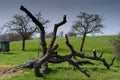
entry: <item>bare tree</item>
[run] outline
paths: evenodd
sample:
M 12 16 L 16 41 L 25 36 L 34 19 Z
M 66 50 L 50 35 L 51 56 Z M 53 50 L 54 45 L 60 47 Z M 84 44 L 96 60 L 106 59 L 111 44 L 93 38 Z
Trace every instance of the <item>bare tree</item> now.
M 15 41 L 22 40 L 22 38 L 19 34 L 15 33 L 4 33 L 6 34 L 1 34 L 0 37 L 0 41 Z
M 64 32 L 62 31 L 60 31 L 59 36 L 62 37 L 63 37 Z
M 47 31 L 45 37 L 47 38 L 51 38 L 52 36 L 52 32 L 47 33 Z
M 40 70 L 40 69 L 43 64 L 47 65 L 45 67 L 45 69 L 48 68 L 48 64 L 44 64 L 48 62 L 54 63 L 58 63 L 67 62 L 69 63 L 79 70 L 88 77 L 90 77 L 90 76 L 87 71 L 86 69 L 80 67 L 80 64 L 93 64 L 93 63 L 87 60 L 85 61 L 86 60 L 73 60 L 74 57 L 79 57 L 81 59 L 81 58 L 85 58 L 93 60 L 101 61 L 107 69 L 110 69 L 110 67 L 113 63 L 115 58 L 113 56 L 111 63 L 109 63 L 111 64 L 107 63 L 107 61 L 102 57 L 103 53 L 102 51 L 98 56 L 95 49 L 94 51 L 93 49 L 93 55 L 89 55 L 84 53 L 75 51 L 74 47 L 73 46 L 69 41 L 69 39 L 67 35 L 65 35 L 66 40 L 66 44 L 69 48 L 70 49 L 70 53 L 66 55 L 61 56 L 61 54 L 60 56 L 56 50 L 59 46 L 58 44 L 54 45 L 56 38 L 56 34 L 59 27 L 63 25 L 67 22 L 66 17 L 66 15 L 63 16 L 63 20 L 60 22 L 55 24 L 54 27 L 52 34 L 52 36 L 50 44 L 49 44 L 47 48 L 45 38 L 45 33 L 44 26 L 33 16 L 31 12 L 30 12 L 23 6 L 22 5 L 20 9 L 26 13 L 38 27 L 39 27 L 41 36 L 40 37 L 42 38 L 40 38 L 42 49 L 42 53 L 44 54 L 41 58 L 37 58 L 30 60 L 27 62 L 26 62 L 23 64 L 13 67 L 15 69 L 21 67 L 25 68 L 30 67 L 34 67 L 34 72 L 37 77 L 41 77 L 42 75 L 41 71 Z
M 31 19 L 26 15 L 27 16 L 16 14 L 18 15 L 14 15 L 12 19 L 14 20 L 12 20 L 5 25 L 8 29 L 9 27 L 9 30 L 13 32 L 13 31 L 16 32 L 22 36 L 22 49 L 24 52 L 25 48 L 25 40 L 30 39 L 32 37 L 33 33 L 38 32 L 38 30 L 39 30 L 37 26 L 33 25 L 32 24 Z M 42 20 L 41 21 L 44 26 L 48 21 L 49 20 L 43 21 L 43 20 L 41 16 L 41 15 L 40 11 L 36 16 L 38 20 Z
M 120 33 L 115 37 L 117 38 L 113 38 L 111 42 L 112 42 L 114 49 L 115 54 L 118 60 L 119 59 L 120 61 Z
M 18 41 L 22 40 L 22 36 L 20 34 L 16 33 L 9 33 L 8 32 L 7 37 L 9 37 L 9 41 Z
M 0 41 L 9 41 L 9 36 L 6 34 L 1 34 L 0 37 Z
M 76 33 L 72 31 L 70 31 L 66 34 L 68 34 L 68 36 L 73 37 L 71 36 L 76 36 Z
M 96 33 L 101 32 L 101 28 L 103 28 L 102 22 L 101 24 L 102 19 L 99 15 L 87 14 L 89 13 L 81 12 L 83 13 L 79 13 L 81 14 L 76 17 L 80 19 L 76 21 L 75 21 L 71 28 L 73 32 L 77 33 L 75 34 L 84 35 L 82 37 L 82 41 L 80 49 L 81 53 L 83 50 L 83 48 L 86 37 L 87 34 L 91 33 L 92 34 Z

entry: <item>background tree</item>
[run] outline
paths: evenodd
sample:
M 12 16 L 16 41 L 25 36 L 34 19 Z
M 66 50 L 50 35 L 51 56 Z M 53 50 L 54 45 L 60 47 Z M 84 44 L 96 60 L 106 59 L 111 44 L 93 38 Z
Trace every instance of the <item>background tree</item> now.
M 58 37 L 62 38 L 64 34 L 64 32 L 62 31 L 60 31 L 57 36 Z
M 72 31 L 70 31 L 66 34 L 71 37 L 73 36 L 76 36 L 76 33 Z
M 52 32 L 47 33 L 46 31 L 45 37 L 47 38 L 51 38 L 52 36 Z
M 118 59 L 120 60 L 120 33 L 119 33 L 116 38 L 115 37 L 112 41 L 112 43 L 114 47 L 114 51 L 117 58 Z
M 0 41 L 11 41 L 9 42 L 13 41 L 17 41 L 22 40 L 22 38 L 19 34 L 15 33 L 6 33 L 4 34 L 0 34 Z
M 9 41 L 9 36 L 8 38 L 7 34 L 0 34 L 0 41 Z
M 70 64 L 79 70 L 83 73 L 88 77 L 90 77 L 90 75 L 88 74 L 86 69 L 82 68 L 81 68 L 80 64 L 94 64 L 90 62 L 91 61 L 85 60 L 87 61 L 83 60 L 84 61 L 80 60 L 80 61 L 76 59 L 75 61 L 74 57 L 79 57 L 80 59 L 85 58 L 93 60 L 101 61 L 102 62 L 104 66 L 106 66 L 107 69 L 110 69 L 110 66 L 114 64 L 113 63 L 115 59 L 113 56 L 111 63 L 110 64 L 106 62 L 106 60 L 102 57 L 103 53 L 102 51 L 98 56 L 95 49 L 93 52 L 93 55 L 89 55 L 81 52 L 77 52 L 74 48 L 73 46 L 69 41 L 69 39 L 67 35 L 65 35 L 66 43 L 67 47 L 70 49 L 70 53 L 62 56 L 58 54 L 58 51 L 56 49 L 60 46 L 57 44 L 55 44 L 56 38 L 56 34 L 59 27 L 63 25 L 67 22 L 66 17 L 66 15 L 63 16 L 63 20 L 60 22 L 55 24 L 54 27 L 52 34 L 51 40 L 48 46 L 47 47 L 45 36 L 45 30 L 43 25 L 33 16 L 31 12 L 27 10 L 24 6 L 23 7 L 22 5 L 20 9 L 26 13 L 39 28 L 40 30 L 40 40 L 42 49 L 42 53 L 44 54 L 42 57 L 36 58 L 24 63 L 25 64 L 21 64 L 12 68 L 15 70 L 17 68 L 23 67 L 26 68 L 30 67 L 34 67 L 34 72 L 37 77 L 41 77 L 43 73 L 43 72 L 42 70 L 42 74 L 40 68 L 42 67 L 43 69 L 42 65 L 47 62 L 56 63 L 68 62 Z M 48 66 L 49 65 L 45 64 L 46 66 L 43 67 L 47 70 Z
M 9 33 L 8 32 L 7 37 L 9 37 L 9 41 L 18 41 L 22 40 L 22 36 L 20 34 L 16 33 Z
M 9 22 L 5 25 L 9 30 L 10 31 L 12 31 L 13 33 L 13 31 L 18 33 L 18 34 L 22 36 L 22 49 L 24 52 L 25 48 L 25 40 L 30 39 L 32 37 L 33 33 L 40 31 L 39 30 L 37 26 L 33 25 L 31 20 L 27 15 L 23 15 L 17 14 L 18 15 L 14 15 L 11 21 Z M 39 21 L 40 19 L 43 25 L 45 25 L 48 21 L 49 20 L 44 21 L 46 20 L 43 20 L 41 16 L 42 16 L 40 12 L 37 14 L 36 13 L 36 17 Z
M 84 35 L 82 37 L 82 41 L 80 49 L 81 53 L 83 50 L 83 48 L 86 37 L 87 34 L 91 33 L 92 34 L 96 33 L 101 32 L 101 28 L 103 28 L 103 25 L 101 24 L 102 18 L 98 15 L 89 14 L 84 12 L 81 12 L 80 15 L 77 16 L 78 20 L 74 22 L 71 28 L 73 32 L 77 33 L 75 34 Z

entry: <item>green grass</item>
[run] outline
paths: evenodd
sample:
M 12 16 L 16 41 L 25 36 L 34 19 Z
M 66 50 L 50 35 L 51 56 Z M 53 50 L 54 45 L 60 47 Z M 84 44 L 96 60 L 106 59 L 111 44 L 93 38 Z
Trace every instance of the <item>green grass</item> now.
M 14 76 L 5 77 L 1 77 L 0 80 L 119 80 L 120 78 L 119 73 L 120 75 L 120 69 L 113 66 L 120 66 L 120 61 L 116 60 L 115 60 L 114 64 L 111 68 L 110 70 L 107 70 L 105 66 L 101 63 L 101 62 L 90 60 L 96 64 L 94 65 L 84 65 L 80 66 L 88 70 L 88 72 L 91 76 L 92 77 L 88 78 L 83 74 L 80 71 L 76 70 L 74 71 L 72 66 L 70 65 L 66 62 L 59 64 L 55 64 L 49 63 L 50 72 L 49 74 L 45 74 L 43 78 L 38 78 L 34 76 L 34 70 L 32 69 L 21 69 L 25 72 L 21 74 L 12 75 Z M 2 65 L 6 65 L 13 66 L 22 63 L 27 60 L 37 57 L 37 51 L 39 47 L 41 51 L 41 47 L 39 45 L 39 40 L 27 40 L 26 43 L 26 50 L 25 52 L 21 51 L 21 41 L 13 42 L 10 43 L 10 50 L 12 50 L 8 53 L 0 53 L 0 66 Z M 99 54 L 102 51 L 104 51 L 104 56 L 102 57 L 106 58 L 107 61 L 110 62 L 111 58 L 114 54 L 113 53 L 113 49 L 111 44 L 110 41 L 114 36 L 89 36 L 91 37 L 87 37 L 85 43 L 83 51 L 86 53 L 91 54 L 93 49 L 96 49 Z M 59 44 L 58 52 L 60 55 L 64 55 L 69 53 L 70 51 L 68 47 L 67 47 L 65 43 L 65 39 L 63 38 L 57 38 L 55 44 Z M 81 37 L 70 37 L 69 39 L 71 43 L 74 46 L 75 50 L 79 51 L 80 44 L 81 40 Z M 47 39 L 47 45 L 50 41 L 50 39 Z

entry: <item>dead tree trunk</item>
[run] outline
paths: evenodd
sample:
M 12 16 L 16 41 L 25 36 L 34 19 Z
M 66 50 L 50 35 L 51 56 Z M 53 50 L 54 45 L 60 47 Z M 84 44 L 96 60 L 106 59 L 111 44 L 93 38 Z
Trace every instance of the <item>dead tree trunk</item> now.
M 40 43 L 42 47 L 42 50 L 43 56 L 46 54 L 47 50 L 45 38 L 45 34 L 44 25 L 43 27 L 42 23 L 39 22 L 27 9 L 22 6 L 21 5 L 21 10 L 22 10 L 27 13 L 27 14 L 38 27 L 39 27 L 40 31 Z M 43 62 L 42 69 L 43 73 L 48 73 L 49 69 L 48 71 L 48 63 L 46 61 L 44 64 Z
M 88 74 L 86 69 L 80 67 L 80 64 L 94 64 L 87 60 L 88 61 L 85 61 L 73 60 L 74 57 L 80 57 L 80 59 L 83 58 L 85 58 L 93 60 L 101 61 L 107 69 L 110 69 L 110 66 L 113 65 L 114 59 L 115 59 L 114 57 L 109 65 L 106 60 L 103 57 L 102 59 L 103 52 L 99 54 L 101 55 L 97 56 L 97 54 L 95 50 L 93 51 L 93 55 L 88 55 L 84 53 L 75 51 L 75 50 L 72 45 L 71 45 L 67 36 L 66 34 L 65 36 L 66 40 L 66 44 L 69 48 L 71 52 L 69 54 L 62 56 L 58 55 L 58 54 L 55 50 L 59 47 L 58 44 L 54 45 L 55 39 L 56 41 L 56 36 L 57 30 L 59 27 L 67 22 L 66 17 L 66 15 L 63 16 L 63 20 L 60 22 L 54 25 L 54 29 L 52 33 L 52 38 L 50 43 L 47 49 L 46 45 L 45 36 L 45 31 L 43 26 L 30 12 L 23 6 L 22 5 L 20 9 L 26 13 L 39 28 L 40 29 L 41 39 L 40 37 L 41 43 L 43 56 L 41 58 L 35 59 L 33 60 L 35 61 L 30 61 L 30 62 L 34 68 L 34 72 L 37 77 L 41 77 L 42 76 L 42 72 L 40 72 L 40 70 L 41 66 L 45 64 L 46 68 L 45 67 L 43 68 L 48 69 L 48 65 L 47 63 L 49 62 L 54 63 L 58 63 L 67 62 L 69 63 L 79 70 L 88 77 L 90 77 L 90 75 Z

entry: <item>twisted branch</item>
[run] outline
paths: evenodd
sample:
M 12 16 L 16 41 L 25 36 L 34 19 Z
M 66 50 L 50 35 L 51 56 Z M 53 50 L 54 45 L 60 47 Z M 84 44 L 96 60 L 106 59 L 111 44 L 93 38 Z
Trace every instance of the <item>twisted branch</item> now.
M 48 62 L 46 61 L 54 63 L 68 62 L 78 69 L 79 70 L 88 77 L 90 77 L 90 75 L 86 72 L 88 71 L 84 69 L 79 66 L 84 63 L 85 64 L 94 64 L 89 61 L 76 61 L 76 63 L 73 59 L 72 61 L 73 57 L 77 57 L 90 59 L 94 60 L 101 61 L 107 69 L 110 69 L 110 66 L 114 64 L 113 63 L 115 59 L 113 56 L 111 63 L 109 63 L 103 58 L 102 57 L 103 53 L 102 51 L 98 57 L 95 48 L 93 51 L 93 55 L 89 55 L 79 52 L 75 51 L 75 49 L 74 49 L 72 44 L 70 44 L 69 40 L 67 35 L 65 35 L 66 40 L 66 44 L 69 48 L 71 52 L 70 53 L 70 54 L 62 56 L 58 55 L 57 52 L 54 51 L 58 48 L 58 45 L 53 46 L 56 39 L 56 35 L 58 27 L 59 27 L 67 22 L 66 17 L 66 15 L 63 16 L 63 20 L 61 22 L 54 25 L 54 29 L 52 33 L 53 34 L 52 37 L 50 44 L 47 50 L 47 47 L 46 49 L 45 33 L 44 27 L 41 23 L 41 22 L 38 21 L 25 7 L 24 9 L 24 5 L 23 7 L 22 5 L 20 9 L 24 11 L 32 20 L 40 29 L 41 33 L 40 31 L 41 35 L 41 43 L 43 54 L 44 54 L 42 58 L 38 59 L 37 60 L 34 64 L 34 70 L 35 74 L 37 77 L 41 77 L 42 75 L 40 71 L 39 70 L 39 69 L 43 63 Z
M 45 54 L 47 50 L 46 45 L 45 36 L 45 32 L 44 27 L 41 22 L 40 22 L 33 16 L 31 12 L 30 12 L 23 6 L 21 6 L 20 9 L 21 10 L 25 12 L 32 20 L 39 28 L 40 30 L 40 38 L 42 49 L 43 56 Z
M 52 37 L 51 42 L 49 46 L 49 48 L 53 48 L 51 47 L 53 46 L 56 39 L 56 35 L 58 28 L 59 27 L 67 22 L 66 17 L 66 15 L 63 16 L 63 21 L 61 21 L 61 22 L 54 25 L 54 29 L 52 33 Z
M 102 59 L 103 51 L 98 57 L 96 51 L 97 50 L 93 50 L 93 56 L 82 53 L 80 53 L 74 50 L 73 46 L 71 45 L 67 36 L 66 34 L 66 43 L 69 48 L 70 49 L 72 54 L 74 55 L 72 56 L 78 56 L 78 57 L 90 59 L 99 61 L 103 62 L 104 66 L 106 66 L 107 69 L 110 69 L 110 66 L 114 64 L 113 63 L 115 59 L 115 57 L 113 57 L 111 63 L 108 63 L 103 57 Z

